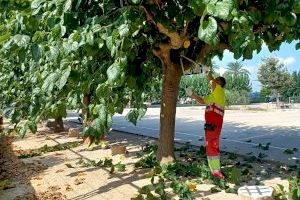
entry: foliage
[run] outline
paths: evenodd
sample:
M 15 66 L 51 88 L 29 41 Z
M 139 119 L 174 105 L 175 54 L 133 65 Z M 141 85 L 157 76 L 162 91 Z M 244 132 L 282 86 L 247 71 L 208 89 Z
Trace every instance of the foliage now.
M 266 102 L 269 98 L 271 94 L 271 92 L 268 88 L 262 87 L 260 91 L 260 97 L 263 102 Z
M 12 1 L 6 0 L 1 0 L 0 15 L 0 73 L 1 104 L 0 109 L 6 109 L 13 123 L 18 124 L 22 118 L 26 121 L 15 128 L 23 135 L 28 128 L 35 133 L 37 124 L 41 119 L 60 113 L 63 117 L 65 113 L 65 107 L 82 108 L 81 100 L 85 94 L 91 95 L 91 103 L 88 107 L 88 114 L 93 118 L 93 124 L 85 130 L 85 134 L 95 138 L 95 142 L 112 124 L 112 116 L 116 113 L 121 113 L 129 102 L 135 109 L 128 114 L 128 119 L 134 123 L 146 112 L 143 102 L 148 101 L 150 94 L 158 91 L 156 85 L 160 83 L 161 77 L 179 66 L 178 57 L 183 55 L 207 65 L 211 65 L 211 59 L 215 56 L 222 58 L 224 49 L 232 51 L 236 59 L 242 57 L 246 59 L 252 58 L 253 50 L 259 52 L 264 42 L 271 51 L 277 50 L 282 42 L 289 42 L 300 38 L 299 7 L 299 2 L 295 0 L 278 2 L 271 0 L 256 1 L 210 0 L 125 1 L 113 0 L 109 1 L 55 0 L 51 1 L 41 0 Z M 296 43 L 296 48 L 300 48 L 300 43 Z M 171 58 L 171 62 L 163 62 Z M 185 68 L 191 67 L 185 63 Z
M 286 97 L 291 97 L 300 96 L 300 71 L 294 71 L 291 75 L 292 79 L 291 83 L 287 88 L 286 86 L 283 90 L 283 96 Z
M 68 143 L 59 144 L 52 146 L 44 145 L 44 146 L 34 150 L 29 153 L 22 154 L 17 157 L 20 159 L 25 158 L 29 158 L 42 155 L 43 153 L 59 151 L 74 148 L 80 145 L 80 143 L 78 142 L 66 142 Z
M 148 185 L 142 188 L 139 192 L 140 194 L 136 197 L 131 199 L 147 199 L 147 196 L 152 196 L 153 191 L 160 196 L 159 199 L 168 199 L 168 195 L 165 191 L 168 183 L 174 194 L 175 194 L 181 199 L 193 199 L 192 192 L 195 192 L 197 183 L 200 183 L 205 180 L 215 185 L 211 192 L 224 190 L 227 192 L 231 192 L 236 193 L 236 188 L 229 187 L 228 182 L 238 185 L 245 179 L 241 176 L 245 174 L 245 170 L 242 170 L 236 167 L 232 167 L 232 164 L 228 165 L 224 171 L 226 180 L 220 180 L 212 177 L 205 156 L 203 158 L 203 146 L 200 147 L 199 150 L 195 149 L 188 143 L 176 149 L 176 152 L 181 158 L 177 161 L 171 164 L 164 165 L 160 165 L 154 157 L 157 147 L 151 145 L 151 148 L 147 148 L 147 152 L 136 164 L 136 168 L 146 168 L 150 170 L 145 177 L 150 178 L 152 185 Z M 229 159 L 234 161 L 237 157 Z M 195 157 L 198 159 L 189 159 Z M 146 158 L 150 158 L 152 159 L 144 159 Z M 146 164 L 146 160 L 149 162 Z
M 231 90 L 233 91 L 227 90 L 225 90 L 225 95 L 226 97 L 225 102 L 227 106 L 232 105 L 248 104 L 250 100 L 249 96 L 249 92 L 243 90 L 241 91 Z
M 250 92 L 251 90 L 250 76 L 250 72 L 248 70 L 244 68 L 243 63 L 238 61 L 234 61 L 236 62 L 230 62 L 228 65 L 227 69 L 223 75 L 226 80 L 226 89 L 230 90 L 231 92 L 232 90 L 239 91 L 246 91 Z
M 266 58 L 262 59 L 263 63 L 259 66 L 258 73 L 258 79 L 262 84 L 265 88 L 275 91 L 276 93 L 281 92 L 291 84 L 291 77 L 283 63 L 281 63 L 279 59 L 274 57 L 275 58 L 269 57 L 271 58 Z
M 115 171 L 124 172 L 126 169 L 126 165 L 119 162 L 117 164 L 113 164 L 112 159 L 106 157 L 104 160 L 94 161 L 96 160 L 88 160 L 86 161 L 82 158 L 79 159 L 76 163 L 76 164 L 81 166 L 82 167 L 95 167 L 99 168 L 106 167 L 110 167 L 110 173 L 114 173 Z
M 293 153 L 298 152 L 298 149 L 297 148 L 288 148 L 284 150 L 283 153 L 288 154 L 295 154 Z
M 246 69 L 244 67 L 242 62 L 240 61 L 236 61 L 234 62 L 230 62 L 227 66 L 226 71 L 227 75 L 235 77 L 244 76 L 249 76 L 250 74 L 250 72 Z
M 288 181 L 289 183 L 288 191 L 286 191 L 283 185 L 279 184 L 274 188 L 275 190 L 275 194 L 274 196 L 276 200 L 289 200 L 300 199 L 300 181 L 299 177 L 295 176 L 296 177 L 289 177 Z
M 233 62 L 229 63 L 227 69 L 223 75 L 223 76 L 226 80 L 226 105 L 247 104 L 250 102 L 250 93 L 251 89 L 250 76 L 250 72 L 247 70 L 242 67 L 244 67 L 242 62 L 234 61 L 236 62 Z
M 187 98 L 185 90 L 187 87 L 191 87 L 194 93 L 201 96 L 207 96 L 210 92 L 210 86 L 206 76 L 205 76 L 201 74 L 198 74 L 194 75 L 187 75 L 182 77 L 180 84 L 179 96 L 180 100 L 182 98 L 186 99 Z

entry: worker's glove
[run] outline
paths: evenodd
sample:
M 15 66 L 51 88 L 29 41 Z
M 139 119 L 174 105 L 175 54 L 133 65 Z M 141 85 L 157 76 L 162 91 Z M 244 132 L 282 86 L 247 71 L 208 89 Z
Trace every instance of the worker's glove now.
M 203 74 L 208 74 L 210 72 L 210 68 L 209 68 L 205 66 L 203 66 L 202 69 Z
M 192 96 L 193 92 L 191 88 L 189 87 L 185 89 L 186 93 L 188 96 Z

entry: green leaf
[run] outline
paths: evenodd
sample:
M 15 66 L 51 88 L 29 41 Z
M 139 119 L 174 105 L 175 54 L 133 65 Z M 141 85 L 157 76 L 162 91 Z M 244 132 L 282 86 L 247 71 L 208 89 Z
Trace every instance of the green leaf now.
M 125 164 L 121 164 L 120 162 L 114 166 L 117 171 L 123 172 L 127 169 L 126 168 Z
M 100 98 L 100 97 L 107 96 L 109 94 L 108 91 L 108 85 L 104 83 L 100 84 L 99 84 L 96 89 L 96 96 Z
M 47 0 L 33 0 L 31 4 L 31 8 L 33 11 L 32 15 L 33 14 L 34 15 L 38 14 L 41 8 L 41 4 L 45 2 Z
M 147 194 L 151 192 L 150 187 L 150 185 L 145 185 L 147 186 L 144 186 L 138 191 L 142 194 Z
M 234 0 L 224 0 L 216 3 L 214 9 L 212 11 L 214 12 L 210 12 L 210 10 L 208 10 L 208 13 L 216 17 L 220 18 L 224 20 L 229 20 L 233 17 L 231 17 L 231 12 L 233 8 L 234 4 Z
M 71 67 L 70 66 L 65 70 L 64 70 L 57 85 L 58 89 L 61 90 L 65 85 L 66 84 L 71 71 Z
M 66 26 L 61 25 L 60 27 L 61 33 L 61 37 L 63 37 L 66 33 Z
M 216 36 L 217 30 L 217 22 L 214 17 L 210 17 L 209 16 L 208 21 L 203 21 L 203 22 L 200 26 L 198 32 L 198 37 L 202 40 L 208 44 L 215 46 L 219 41 L 219 39 L 217 35 Z
M 26 35 L 20 35 L 18 34 L 14 36 L 13 39 L 16 44 L 20 47 L 26 47 L 30 41 L 30 37 Z
M 94 43 L 94 37 L 93 32 L 89 31 L 86 36 L 86 40 L 88 44 L 93 45 Z
M 300 14 L 300 1 L 299 0 L 295 0 L 294 2 L 293 9 L 294 13 L 299 14 Z
M 48 92 L 48 93 L 52 92 L 54 85 L 58 78 L 58 77 L 57 73 L 51 73 L 45 80 L 42 86 L 42 89 Z
M 102 134 L 103 133 L 103 129 L 102 122 L 99 118 L 97 118 L 93 120 L 91 127 L 92 128 L 99 134 Z
M 10 38 L 10 34 L 8 33 L 5 34 L 0 36 L 0 44 L 4 43 L 5 42 Z
M 132 200 L 145 200 L 145 199 L 142 194 L 140 194 L 137 196 L 130 199 Z
M 300 49 L 300 42 L 296 44 L 295 48 L 296 50 Z
M 131 2 L 135 4 L 138 4 L 142 1 L 140 0 L 130 0 Z
M 69 11 L 72 5 L 72 0 L 67 0 L 64 6 L 64 12 L 65 12 Z
M 116 62 L 110 66 L 107 70 L 108 83 L 112 85 L 119 79 L 121 74 L 121 69 L 122 71 L 120 64 Z
M 129 29 L 128 24 L 123 24 L 117 29 L 119 30 L 119 34 L 121 38 L 125 37 L 129 35 Z
M 219 186 L 215 186 L 210 189 L 211 193 L 215 193 L 223 191 L 222 190 Z
M 49 47 L 50 51 L 50 55 L 51 57 L 50 58 L 54 60 L 58 58 L 59 54 L 59 49 L 57 47 L 51 46 Z
M 233 183 L 237 185 L 240 185 L 242 176 L 241 171 L 241 170 L 235 167 L 234 167 L 230 173 L 230 178 Z
M 41 50 L 38 45 L 34 44 L 33 46 L 32 44 L 31 50 L 33 59 L 37 62 L 37 60 L 38 62 L 41 56 Z
M 113 123 L 112 119 L 112 115 L 108 114 L 107 117 L 107 128 L 111 128 Z

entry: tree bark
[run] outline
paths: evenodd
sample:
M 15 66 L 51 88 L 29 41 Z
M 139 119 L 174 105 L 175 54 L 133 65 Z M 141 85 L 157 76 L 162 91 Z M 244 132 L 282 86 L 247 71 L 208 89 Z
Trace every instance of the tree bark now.
M 182 74 L 180 66 L 177 65 L 171 62 L 169 54 L 166 58 L 161 58 L 163 65 L 163 72 L 162 95 L 160 116 L 160 133 L 158 150 L 157 155 L 157 160 L 161 163 L 170 163 L 175 160 L 174 153 L 174 135 L 175 127 L 176 107 L 178 95 L 180 79 Z
M 89 94 L 85 94 L 83 98 L 83 103 L 84 107 L 82 109 L 82 120 L 85 121 L 86 118 L 87 120 L 87 110 L 91 100 L 91 95 Z M 84 127 L 84 122 L 83 124 Z
M 280 104 L 279 97 L 280 95 L 277 91 L 276 96 L 276 104 L 277 108 L 280 108 Z
M 0 120 L 0 131 L 3 130 L 3 117 L 1 115 Z
M 59 117 L 55 119 L 54 126 L 54 132 L 57 133 L 64 132 L 65 131 L 62 117 Z

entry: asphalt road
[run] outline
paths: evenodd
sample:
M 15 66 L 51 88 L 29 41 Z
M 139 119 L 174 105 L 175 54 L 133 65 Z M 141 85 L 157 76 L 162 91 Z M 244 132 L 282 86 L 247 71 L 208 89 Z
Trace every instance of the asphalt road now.
M 221 139 L 221 150 L 243 154 L 258 156 L 260 152 L 262 156 L 266 156 L 264 159 L 279 161 L 291 164 L 299 164 L 300 154 L 300 109 L 291 109 L 289 110 L 261 111 L 235 110 L 227 110 L 224 117 L 224 122 Z M 204 132 L 203 128 L 204 122 L 204 107 L 197 106 L 193 107 L 177 107 L 175 134 L 175 141 L 183 143 L 188 142 L 194 145 L 204 145 Z M 122 115 L 116 115 L 113 119 L 113 129 L 156 138 L 159 138 L 159 108 L 149 108 L 144 118 L 138 122 L 136 126 L 126 121 L 124 117 L 128 111 L 127 109 Z M 288 148 L 297 148 L 299 151 L 291 155 L 283 153 Z M 264 150 L 258 146 L 260 144 L 265 145 L 271 143 L 268 150 Z

